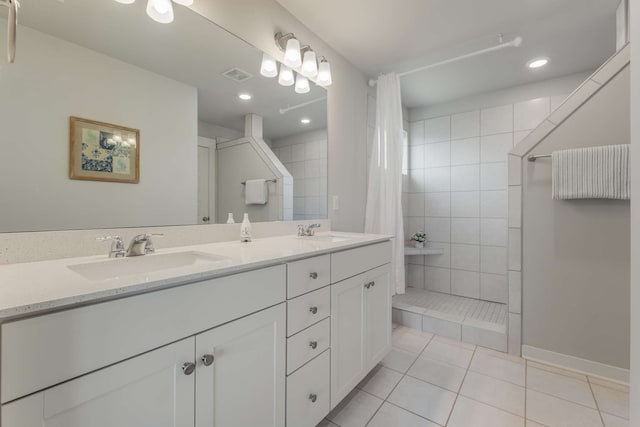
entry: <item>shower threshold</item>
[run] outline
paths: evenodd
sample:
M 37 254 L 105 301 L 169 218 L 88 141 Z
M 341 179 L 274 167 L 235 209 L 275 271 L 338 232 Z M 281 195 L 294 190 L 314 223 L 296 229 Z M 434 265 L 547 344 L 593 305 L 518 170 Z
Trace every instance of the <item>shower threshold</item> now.
M 393 296 L 393 322 L 406 326 L 458 340 L 506 352 L 507 348 L 507 320 L 508 314 L 507 305 L 499 303 L 446 294 L 416 288 L 406 287 L 406 294 Z

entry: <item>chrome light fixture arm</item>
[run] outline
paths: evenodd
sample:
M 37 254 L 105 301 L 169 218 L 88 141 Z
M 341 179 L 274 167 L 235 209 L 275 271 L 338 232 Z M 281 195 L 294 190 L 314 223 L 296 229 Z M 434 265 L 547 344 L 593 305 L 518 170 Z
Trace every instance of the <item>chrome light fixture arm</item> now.
M 7 34 L 7 57 L 9 63 L 13 63 L 15 59 L 16 47 L 17 30 L 18 14 L 18 9 L 20 5 L 18 0 L 0 0 L 0 5 L 5 6 L 9 9 L 8 15 Z

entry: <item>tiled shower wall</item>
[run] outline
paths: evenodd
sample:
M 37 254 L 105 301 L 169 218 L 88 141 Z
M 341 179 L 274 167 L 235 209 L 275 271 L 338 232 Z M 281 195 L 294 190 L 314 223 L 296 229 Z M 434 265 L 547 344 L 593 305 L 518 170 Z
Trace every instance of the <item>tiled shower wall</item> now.
M 444 249 L 443 255 L 417 256 L 407 257 L 407 286 L 502 303 L 508 303 L 507 266 L 507 153 L 546 117 L 567 96 L 555 96 L 535 99 L 512 104 L 411 122 L 409 133 L 409 168 L 403 189 L 405 234 L 407 239 L 417 231 L 426 230 L 429 246 Z
M 307 132 L 276 140 L 272 144 L 272 150 L 292 175 L 294 179 L 293 220 L 327 218 L 327 149 L 328 141 L 326 129 L 324 130 Z

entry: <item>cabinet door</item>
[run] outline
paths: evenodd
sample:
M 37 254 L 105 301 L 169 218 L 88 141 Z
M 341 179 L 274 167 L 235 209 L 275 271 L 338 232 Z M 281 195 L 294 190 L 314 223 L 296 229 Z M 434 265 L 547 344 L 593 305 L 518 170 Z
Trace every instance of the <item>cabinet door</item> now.
M 365 336 L 367 371 L 373 369 L 376 364 L 380 362 L 391 348 L 391 302 L 390 279 L 390 269 L 388 264 L 375 269 L 367 273 L 367 282 L 370 286 L 365 289 Z
M 196 336 L 196 354 L 198 366 L 196 373 L 196 427 L 284 426 L 285 418 L 286 304 L 278 305 L 203 333 Z
M 365 333 L 365 310 L 364 306 L 365 278 L 363 274 L 337 283 L 331 286 L 331 408 L 335 407 L 358 383 L 364 375 L 366 367 L 365 358 L 365 345 L 364 341 Z
M 194 400 L 195 374 L 186 375 L 182 368 L 184 363 L 194 363 L 194 338 L 189 338 L 144 354 L 2 406 L 2 427 L 149 427 L 166 426 L 177 427 L 192 426 L 194 422 Z

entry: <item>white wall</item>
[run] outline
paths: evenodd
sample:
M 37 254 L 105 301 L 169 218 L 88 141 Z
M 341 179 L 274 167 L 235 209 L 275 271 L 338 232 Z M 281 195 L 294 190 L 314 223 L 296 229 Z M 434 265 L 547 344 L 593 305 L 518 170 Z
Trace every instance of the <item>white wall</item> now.
M 44 230 L 156 225 L 190 224 L 196 222 L 197 204 L 197 91 L 193 88 L 81 47 L 22 26 L 19 30 L 19 53 L 14 64 L 2 67 L 0 81 L 0 116 L 2 120 L 2 152 L 3 164 L 0 170 L 0 231 Z M 141 129 L 140 184 L 69 180 L 69 115 Z
M 631 257 L 631 274 L 630 278 L 631 288 L 630 304 L 631 312 L 631 352 L 630 359 L 631 372 L 630 425 L 640 425 L 640 287 L 640 239 L 640 198 L 631 198 Z M 630 5 L 630 27 L 631 49 L 631 62 L 640 63 L 640 11 L 640 5 L 637 0 L 631 0 Z M 631 84 L 630 97 L 631 110 L 630 115 L 634 117 L 640 117 L 640 68 L 632 67 L 630 73 Z M 631 155 L 631 169 L 636 171 L 640 170 L 640 120 L 632 120 L 630 137 L 632 146 Z M 632 173 L 632 188 L 640 188 L 640 173 Z
M 219 142 L 236 139 L 244 136 L 244 132 L 233 129 L 228 128 L 211 123 L 200 121 L 198 123 L 198 136 L 214 139 Z
M 293 176 L 293 219 L 298 220 L 322 218 L 327 218 L 327 148 L 328 142 L 326 129 L 296 134 L 273 141 L 272 149 L 275 154 Z

